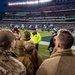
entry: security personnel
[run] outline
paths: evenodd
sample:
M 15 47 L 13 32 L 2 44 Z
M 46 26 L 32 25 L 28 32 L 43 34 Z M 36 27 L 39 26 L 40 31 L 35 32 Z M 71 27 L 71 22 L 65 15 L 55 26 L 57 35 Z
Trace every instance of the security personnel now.
M 35 28 L 33 29 L 31 30 L 33 30 L 31 34 L 31 39 L 34 43 L 36 47 L 37 51 L 38 49 L 39 43 L 41 40 L 41 35 L 37 32 Z

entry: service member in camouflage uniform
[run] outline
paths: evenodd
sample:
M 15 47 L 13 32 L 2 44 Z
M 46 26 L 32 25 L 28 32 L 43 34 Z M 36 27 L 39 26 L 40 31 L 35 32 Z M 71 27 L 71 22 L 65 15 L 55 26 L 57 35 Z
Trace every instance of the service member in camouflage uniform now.
M 23 35 L 22 36 L 22 40 L 16 40 L 16 47 L 15 45 L 16 49 L 16 53 L 18 54 L 18 57 L 23 56 L 24 56 L 25 52 L 24 51 L 24 42 L 30 41 L 30 32 L 29 31 L 25 31 Z
M 23 64 L 13 57 L 12 56 L 11 54 L 12 50 L 15 46 L 15 37 L 13 33 L 9 31 L 5 30 L 1 30 L 0 33 L 0 75 L 26 75 L 26 69 Z

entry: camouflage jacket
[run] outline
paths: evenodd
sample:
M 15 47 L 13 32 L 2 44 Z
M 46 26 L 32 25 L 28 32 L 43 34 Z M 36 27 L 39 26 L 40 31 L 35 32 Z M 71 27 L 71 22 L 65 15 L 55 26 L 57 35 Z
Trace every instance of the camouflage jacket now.
M 9 55 L 6 53 L 0 53 L 0 75 L 26 75 L 26 69 L 23 64 L 16 59 L 10 55 Z

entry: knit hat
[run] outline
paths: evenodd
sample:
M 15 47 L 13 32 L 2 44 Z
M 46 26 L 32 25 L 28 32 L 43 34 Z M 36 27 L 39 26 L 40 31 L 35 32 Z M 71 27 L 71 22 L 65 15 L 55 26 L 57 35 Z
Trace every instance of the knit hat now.
M 25 49 L 28 51 L 30 51 L 34 49 L 35 48 L 35 44 L 31 41 L 25 41 L 24 44 Z
M 4 47 L 10 45 L 8 44 L 12 44 L 11 43 L 15 38 L 14 34 L 10 31 L 8 30 L 1 30 L 0 33 L 0 47 Z

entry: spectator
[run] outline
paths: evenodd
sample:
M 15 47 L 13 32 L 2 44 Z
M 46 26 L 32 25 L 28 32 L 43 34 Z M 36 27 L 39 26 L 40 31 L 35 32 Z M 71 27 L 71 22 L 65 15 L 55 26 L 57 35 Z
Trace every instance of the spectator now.
M 41 64 L 42 63 L 42 59 L 41 56 L 40 56 L 35 48 L 35 44 L 31 41 L 26 41 L 28 42 L 24 42 L 24 48 L 25 52 L 24 56 L 21 56 L 17 59 L 20 61 L 26 66 L 27 74 L 28 75 L 35 75 L 35 74 L 37 70 Z
M 52 31 L 52 35 L 53 35 L 50 41 L 48 48 L 50 54 L 51 56 L 51 52 L 52 53 L 55 46 L 54 42 L 54 38 L 57 34 L 57 31 Z
M 43 25 L 43 30 L 46 30 L 47 28 L 46 24 Z
M 74 40 L 73 36 L 72 35 L 69 31 L 63 31 L 58 34 L 57 35 L 55 39 L 56 39 L 55 44 L 55 52 L 51 55 L 49 59 L 45 60 L 40 67 L 37 72 L 36 75 L 75 75 L 75 59 L 74 61 L 75 57 L 74 55 L 73 55 L 71 47 L 72 47 Z
M 36 47 L 36 48 L 38 51 L 39 43 L 41 40 L 41 35 L 37 32 L 35 28 L 33 29 L 31 30 L 33 30 L 31 34 L 31 39 L 34 43 Z
M 29 31 L 25 31 L 23 37 L 22 35 L 22 40 L 16 40 L 16 47 L 18 56 L 24 56 L 25 52 L 24 54 L 24 42 L 30 41 L 30 32 Z
M 30 40 L 30 32 L 29 31 L 25 31 L 23 37 L 22 35 L 22 40 L 26 41 Z
M 16 28 L 15 27 L 12 31 L 16 37 L 17 40 L 20 39 L 20 31 Z
M 24 30 L 25 27 L 23 23 L 21 26 L 22 31 L 23 30 Z
M 22 63 L 17 60 L 13 57 L 12 56 L 12 51 L 15 46 L 15 37 L 13 33 L 9 31 L 5 30 L 1 30 L 3 31 L 0 31 L 0 75 L 26 75 L 26 69 Z
M 12 22 L 11 24 L 9 24 L 10 29 L 12 30 L 13 26 Z
M 39 29 L 39 25 L 37 23 L 35 26 L 35 29 Z

